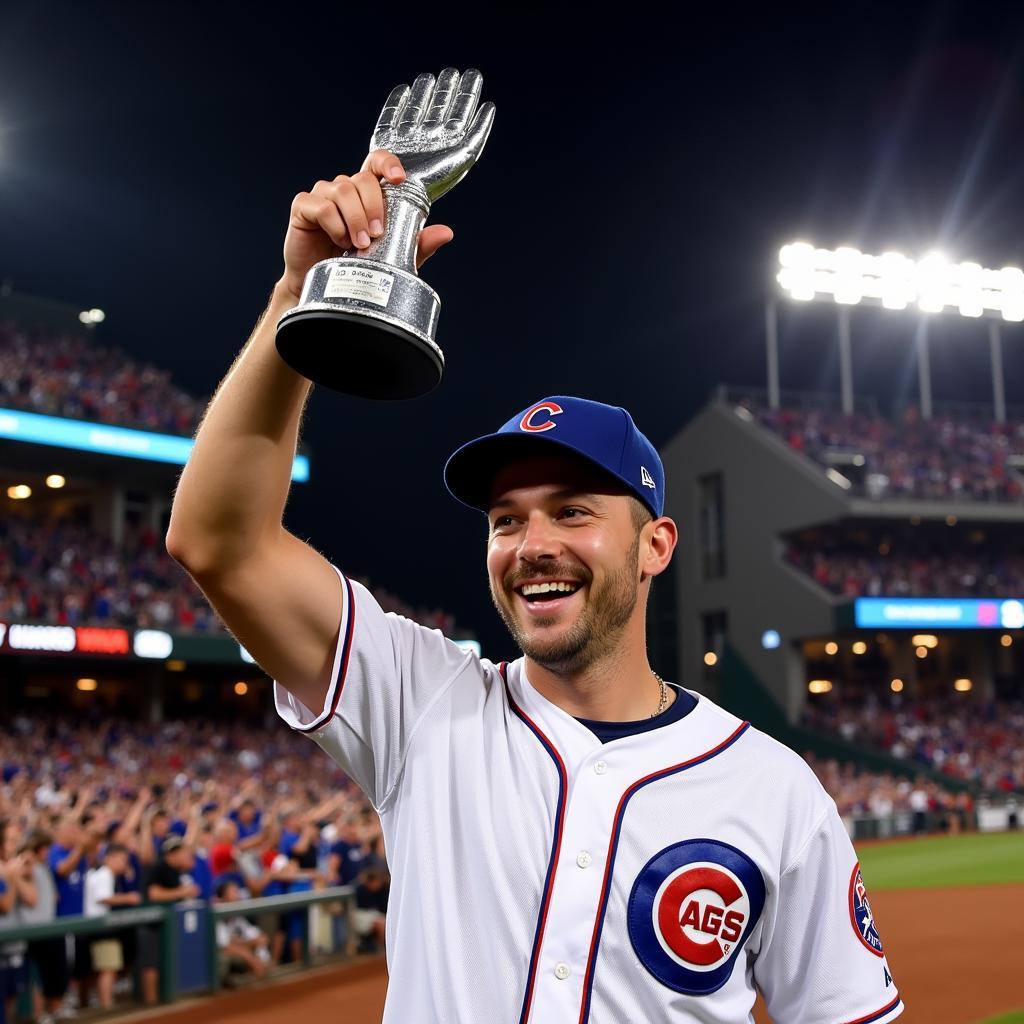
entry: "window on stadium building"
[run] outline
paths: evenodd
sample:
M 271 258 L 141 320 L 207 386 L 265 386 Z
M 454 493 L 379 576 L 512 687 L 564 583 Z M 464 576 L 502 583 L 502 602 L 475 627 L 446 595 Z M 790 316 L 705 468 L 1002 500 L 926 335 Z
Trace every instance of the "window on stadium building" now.
M 726 561 L 724 519 L 724 493 L 722 473 L 713 473 L 698 478 L 698 496 L 699 508 L 698 517 L 701 573 L 704 580 L 720 579 L 726 575 Z

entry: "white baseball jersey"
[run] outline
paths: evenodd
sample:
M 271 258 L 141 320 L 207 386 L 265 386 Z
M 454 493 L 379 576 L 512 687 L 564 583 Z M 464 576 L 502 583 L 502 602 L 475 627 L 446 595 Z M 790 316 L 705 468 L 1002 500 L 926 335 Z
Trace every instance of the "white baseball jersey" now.
M 757 988 L 778 1024 L 884 1024 L 904 1009 L 887 965 L 854 852 L 833 803 L 800 757 L 701 696 L 688 716 L 661 728 L 602 744 L 593 732 L 532 688 L 521 660 L 502 667 L 480 659 L 433 631 L 381 609 L 366 589 L 342 576 L 344 608 L 329 692 L 323 709 L 310 710 L 275 684 L 275 706 L 288 725 L 311 736 L 362 787 L 380 814 L 393 883 L 386 930 L 390 982 L 384 1019 L 387 1024 L 620 1024 L 642 1021 L 735 1024 L 750 1021 Z

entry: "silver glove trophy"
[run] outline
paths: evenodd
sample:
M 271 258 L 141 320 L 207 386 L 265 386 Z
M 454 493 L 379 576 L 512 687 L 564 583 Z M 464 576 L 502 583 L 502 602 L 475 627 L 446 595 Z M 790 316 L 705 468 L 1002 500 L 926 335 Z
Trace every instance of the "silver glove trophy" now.
M 435 80 L 431 74 L 418 75 L 412 87 L 398 86 L 390 93 L 371 139 L 370 150 L 385 149 L 400 157 L 407 179 L 400 185 L 382 184 L 386 205 L 385 232 L 357 257 L 348 253 L 316 263 L 307 274 L 299 304 L 280 319 L 275 340 L 281 357 L 298 372 L 317 383 L 345 393 L 376 399 L 412 398 L 430 391 L 439 382 L 444 364 L 443 353 L 434 340 L 440 304 L 438 294 L 416 275 L 417 239 L 434 201 L 454 187 L 479 158 L 492 127 L 495 106 L 488 102 L 476 111 L 483 81 L 479 71 L 446 69 Z

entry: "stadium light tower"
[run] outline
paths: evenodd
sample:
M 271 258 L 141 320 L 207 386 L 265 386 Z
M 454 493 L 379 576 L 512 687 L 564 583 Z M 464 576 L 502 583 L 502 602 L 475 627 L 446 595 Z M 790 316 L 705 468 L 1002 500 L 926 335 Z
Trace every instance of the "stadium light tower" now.
M 852 359 L 850 341 L 850 308 L 858 304 L 869 304 L 892 310 L 916 309 L 925 313 L 955 312 L 970 319 L 988 318 L 995 420 L 1005 423 L 1006 413 L 1000 322 L 1024 322 L 1024 271 L 1012 266 L 993 271 L 971 262 L 952 263 L 936 252 L 916 261 L 894 251 L 873 256 L 851 247 L 820 249 L 802 241 L 781 247 L 776 280 L 785 294 L 795 301 L 832 300 L 838 307 L 841 389 L 843 413 L 853 412 Z M 779 405 L 777 323 L 776 303 L 769 301 L 766 312 L 766 332 L 769 403 L 773 408 Z M 916 331 L 921 411 L 925 419 L 932 416 L 930 366 L 925 323 Z
M 79 321 L 91 329 L 105 320 L 106 316 L 105 312 L 101 309 L 97 308 L 93 308 L 88 310 L 82 311 L 79 315 Z

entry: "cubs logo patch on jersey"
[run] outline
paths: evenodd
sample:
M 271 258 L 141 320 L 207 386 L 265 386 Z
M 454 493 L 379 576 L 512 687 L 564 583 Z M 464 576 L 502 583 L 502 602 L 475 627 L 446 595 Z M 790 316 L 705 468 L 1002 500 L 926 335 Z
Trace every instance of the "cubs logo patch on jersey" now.
M 730 978 L 739 951 L 759 919 L 764 906 L 766 889 L 761 871 L 747 855 L 728 844 L 710 839 L 697 839 L 680 842 L 661 850 L 647 863 L 634 882 L 628 903 L 628 929 L 632 945 L 643 966 L 660 982 L 673 990 L 690 995 L 708 995 L 720 989 Z
M 850 883 L 849 901 L 851 922 L 860 941 L 869 951 L 880 957 L 884 956 L 882 944 L 866 893 L 866 889 L 858 863 L 854 868 Z

